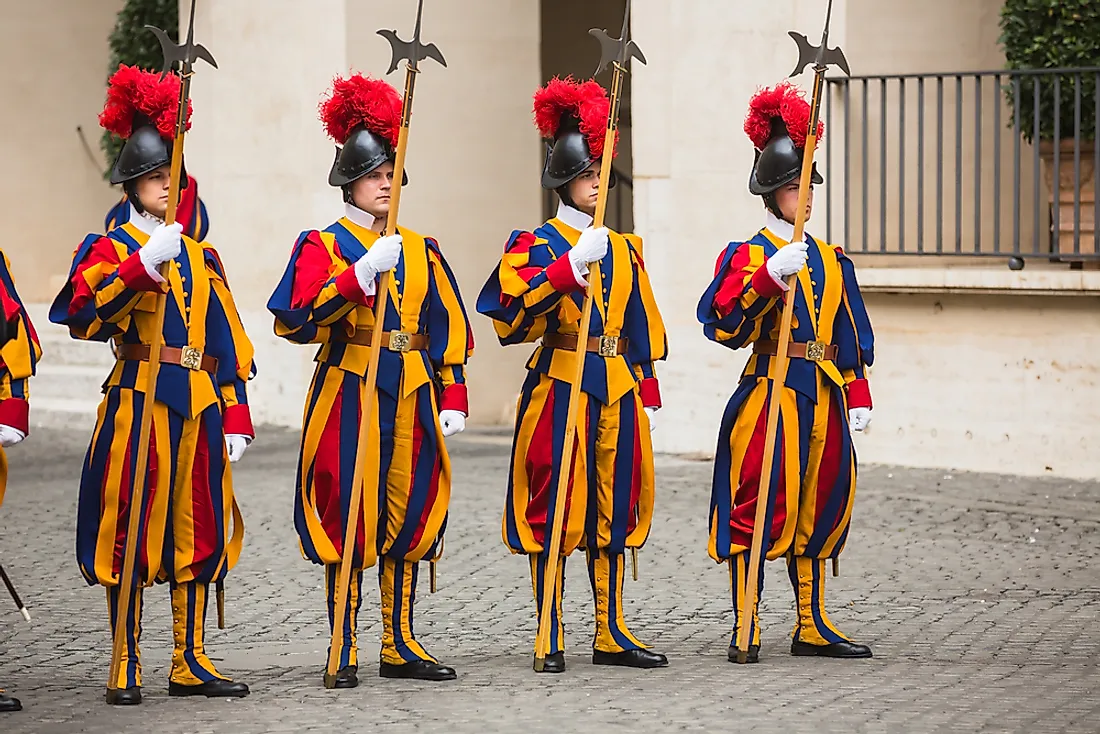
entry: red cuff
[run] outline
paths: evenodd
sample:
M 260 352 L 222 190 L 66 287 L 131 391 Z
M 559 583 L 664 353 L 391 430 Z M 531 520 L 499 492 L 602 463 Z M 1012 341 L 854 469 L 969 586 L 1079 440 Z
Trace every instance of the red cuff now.
M 785 292 L 780 284 L 771 274 L 765 266 L 760 266 L 753 274 L 751 280 L 751 284 L 754 290 L 762 296 L 766 298 L 776 298 L 782 296 Z
M 848 396 L 848 408 L 872 408 L 872 401 L 869 386 L 869 382 L 865 379 L 857 379 L 847 384 Z
M 29 433 L 29 404 L 26 400 L 18 398 L 9 398 L 0 401 L 0 424 L 8 426 L 22 431 L 25 435 Z
M 247 436 L 250 438 L 255 438 L 255 431 L 251 420 L 249 406 L 246 404 L 237 404 L 226 408 L 223 415 L 223 432 L 227 435 L 234 434 Z
M 360 305 L 368 305 L 368 298 L 361 286 L 356 275 L 354 265 L 347 268 L 335 278 L 337 289 L 341 296 L 350 302 L 356 303 Z
M 571 263 L 568 256 L 563 256 L 554 261 L 545 271 L 549 281 L 556 290 L 562 293 L 570 293 L 584 289 L 585 286 L 578 282 Z
M 165 285 L 157 281 L 150 275 L 140 257 L 139 253 L 135 252 L 124 260 L 118 268 L 119 277 L 128 289 L 137 291 L 166 292 Z
M 465 415 L 469 416 L 468 390 L 466 384 L 454 383 L 443 390 L 440 400 L 440 411 L 447 410 L 453 410 L 461 412 Z
M 639 394 L 644 407 L 649 408 L 660 408 L 662 404 L 659 387 L 658 379 L 654 377 L 642 379 L 639 383 Z

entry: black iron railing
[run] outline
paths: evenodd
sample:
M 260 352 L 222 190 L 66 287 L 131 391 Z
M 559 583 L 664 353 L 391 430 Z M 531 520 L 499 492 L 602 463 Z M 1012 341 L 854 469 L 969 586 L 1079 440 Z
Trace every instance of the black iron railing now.
M 1012 266 L 1021 268 L 1025 257 L 1079 262 L 1100 257 L 1100 68 L 1083 68 L 869 76 L 829 78 L 823 114 L 828 126 L 824 142 L 826 226 L 828 238 L 857 253 L 907 255 L 952 255 L 1010 257 Z

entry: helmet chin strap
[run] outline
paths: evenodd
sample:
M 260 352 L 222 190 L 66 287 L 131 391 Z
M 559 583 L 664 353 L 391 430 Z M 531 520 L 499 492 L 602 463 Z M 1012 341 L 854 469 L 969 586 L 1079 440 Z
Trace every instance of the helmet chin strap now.
M 569 184 L 564 184 L 555 190 L 561 202 L 565 204 L 565 205 L 574 209 L 579 209 L 569 194 Z
M 765 206 L 770 212 L 780 220 L 787 221 L 786 217 L 784 216 L 779 207 L 777 197 L 775 192 L 761 195 L 765 205 Z

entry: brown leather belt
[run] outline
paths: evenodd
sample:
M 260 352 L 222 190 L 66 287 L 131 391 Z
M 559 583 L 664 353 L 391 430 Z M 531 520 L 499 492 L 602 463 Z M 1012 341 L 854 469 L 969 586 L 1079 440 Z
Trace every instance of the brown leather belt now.
M 595 353 L 605 357 L 612 357 L 625 354 L 628 347 L 629 340 L 625 337 L 600 336 L 588 338 L 587 351 Z M 542 344 L 545 348 L 573 351 L 577 349 L 578 339 L 577 335 L 554 334 L 545 334 L 542 339 Z
M 428 349 L 429 343 L 429 337 L 425 334 L 419 334 L 401 331 L 382 331 L 382 346 L 394 352 L 423 351 Z M 359 329 L 351 336 L 340 332 L 336 337 L 337 341 L 360 346 L 370 346 L 370 342 L 374 329 Z
M 831 361 L 835 360 L 838 354 L 838 346 L 824 343 L 824 342 L 813 341 L 805 343 L 792 342 L 788 344 L 787 355 L 791 358 L 805 359 L 812 362 Z M 775 356 L 778 352 L 778 344 L 773 341 L 757 341 L 754 345 L 754 354 Z
M 217 371 L 218 360 L 214 357 L 205 354 L 200 350 L 193 347 L 180 348 L 163 346 L 160 351 L 160 362 L 166 364 L 179 365 L 191 370 L 200 370 L 213 374 Z M 148 361 L 150 356 L 150 349 L 149 345 L 123 344 L 118 347 L 117 354 L 119 359 L 129 361 Z

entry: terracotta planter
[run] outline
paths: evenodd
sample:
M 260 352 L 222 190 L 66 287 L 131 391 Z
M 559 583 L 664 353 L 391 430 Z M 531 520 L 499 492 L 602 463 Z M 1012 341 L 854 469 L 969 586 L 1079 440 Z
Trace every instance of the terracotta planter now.
M 1096 186 L 1096 174 L 1094 162 L 1094 143 L 1090 141 L 1080 141 L 1080 161 L 1079 176 L 1074 177 L 1074 139 L 1063 139 L 1058 146 L 1059 166 L 1059 180 L 1056 187 L 1054 180 L 1055 145 L 1050 141 L 1042 141 L 1039 149 L 1052 217 L 1056 189 L 1058 193 L 1058 221 L 1053 223 L 1052 249 L 1064 261 L 1074 261 L 1075 210 L 1075 196 L 1079 196 L 1080 216 L 1080 232 L 1079 253 L 1084 254 L 1097 254 L 1094 236 L 1097 224 L 1095 216 Z M 1074 194 L 1079 189 L 1079 195 Z

